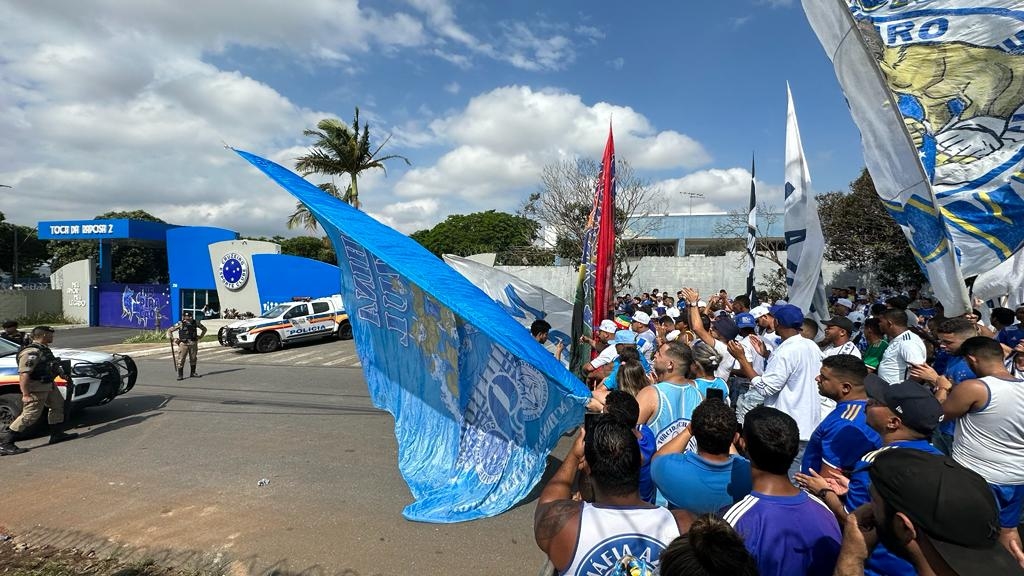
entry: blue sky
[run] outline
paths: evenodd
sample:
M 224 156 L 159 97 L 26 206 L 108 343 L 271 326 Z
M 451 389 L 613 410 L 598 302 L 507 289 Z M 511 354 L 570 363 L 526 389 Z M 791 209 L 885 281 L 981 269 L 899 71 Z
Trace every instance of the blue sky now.
M 348 121 L 358 105 L 377 139 L 392 134 L 387 152 L 408 156 L 413 166 L 392 163 L 387 174 L 368 174 L 359 184 L 365 211 L 406 233 L 431 225 L 450 214 L 492 209 L 512 211 L 537 186 L 543 164 L 572 156 L 600 157 L 609 116 L 613 117 L 619 157 L 630 161 L 655 184 L 670 211 L 687 211 L 685 192 L 704 193 L 694 211 L 730 210 L 745 203 L 751 152 L 756 152 L 763 199 L 781 207 L 786 81 L 791 83 L 816 193 L 846 188 L 863 166 L 859 139 L 828 61 L 795 0 L 627 4 L 604 2 L 480 2 L 418 0 L 359 3 L 343 0 L 308 0 L 301 9 L 269 0 L 253 0 L 240 10 L 225 2 L 162 1 L 67 3 L 45 0 L 28 3 L 0 2 L 0 132 L 0 181 L 39 200 L 28 204 L 9 193 L 0 197 L 0 210 L 12 221 L 27 224 L 43 219 L 86 218 L 107 210 L 143 208 L 172 223 L 229 227 L 253 235 L 297 235 L 283 224 L 295 201 L 222 149 L 224 142 L 290 165 L 306 144 L 301 131 L 327 115 Z

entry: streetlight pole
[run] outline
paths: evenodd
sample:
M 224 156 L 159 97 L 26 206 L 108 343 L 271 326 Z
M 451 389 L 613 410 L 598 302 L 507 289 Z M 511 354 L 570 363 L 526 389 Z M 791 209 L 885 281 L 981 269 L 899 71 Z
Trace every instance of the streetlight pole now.
M 689 198 L 689 214 L 692 215 L 692 203 L 694 198 L 704 198 L 704 193 L 686 192 L 681 193 Z

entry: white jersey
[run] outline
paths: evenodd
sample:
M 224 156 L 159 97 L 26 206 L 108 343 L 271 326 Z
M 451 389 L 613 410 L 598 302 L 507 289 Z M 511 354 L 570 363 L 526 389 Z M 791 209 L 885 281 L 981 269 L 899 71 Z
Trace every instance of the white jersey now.
M 714 374 L 716 378 L 720 378 L 725 381 L 729 380 L 732 370 L 737 367 L 737 361 L 729 352 L 727 344 L 715 338 L 714 343 L 714 349 L 721 357 L 721 361 Z
M 744 350 L 744 354 L 746 358 L 751 365 L 755 372 L 759 375 L 763 374 L 766 362 L 766 359 L 758 353 L 751 342 L 752 335 L 745 337 L 741 337 L 739 341 Z
M 989 389 L 989 401 L 980 411 L 967 413 L 958 419 L 951 452 L 953 459 L 967 468 L 975 471 L 991 484 L 1008 485 L 1024 485 L 1024 381 L 1008 381 L 989 376 L 980 379 Z
M 838 347 L 830 344 L 822 350 L 822 357 L 825 358 L 836 355 L 844 354 L 853 355 L 858 358 L 862 358 L 861 350 L 850 340 Z
M 757 389 L 766 396 L 764 405 L 778 409 L 792 416 L 797 422 L 800 432 L 800 440 L 808 441 L 823 417 L 816 379 L 821 369 L 821 351 L 813 341 L 805 338 L 798 334 L 783 341 L 770 356 L 767 362 L 764 373 L 751 381 L 751 387 Z
M 595 369 L 599 368 L 614 361 L 618 357 L 618 353 L 614 343 L 609 343 L 609 345 L 605 348 L 590 362 L 591 366 Z
M 877 375 L 891 385 L 900 383 L 907 379 L 911 364 L 922 364 L 926 362 L 926 348 L 924 342 L 915 334 L 908 330 L 891 339 L 885 351 L 877 369 Z
M 604 507 L 584 502 L 581 514 L 580 529 L 573 558 L 563 575 L 584 576 L 592 574 L 604 575 L 612 572 L 618 559 L 627 554 L 647 561 L 654 567 L 658 566 L 661 552 L 680 534 L 675 518 L 670 511 L 661 507 L 654 508 Z

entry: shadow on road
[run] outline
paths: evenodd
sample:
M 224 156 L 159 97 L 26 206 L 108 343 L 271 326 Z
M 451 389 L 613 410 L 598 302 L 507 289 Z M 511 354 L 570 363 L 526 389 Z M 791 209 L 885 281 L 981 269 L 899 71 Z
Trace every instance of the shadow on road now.
M 540 481 L 537 484 L 519 503 L 512 507 L 513 510 L 528 504 L 532 504 L 535 500 L 539 498 L 540 494 L 549 481 L 555 474 L 563 462 L 554 456 L 548 455 L 545 470 Z
M 287 559 L 272 561 L 253 555 L 235 557 L 221 550 L 215 553 L 195 550 L 175 549 L 157 546 L 137 546 L 118 542 L 111 538 L 76 530 L 50 528 L 38 526 L 26 532 L 14 535 L 14 542 L 36 548 L 88 550 L 94 557 L 115 559 L 123 564 L 135 564 L 152 563 L 162 568 L 178 569 L 185 573 L 233 574 L 245 576 L 263 575 L 268 576 L 364 576 L 360 572 L 344 567 L 330 567 L 319 564 L 308 566 L 295 566 Z

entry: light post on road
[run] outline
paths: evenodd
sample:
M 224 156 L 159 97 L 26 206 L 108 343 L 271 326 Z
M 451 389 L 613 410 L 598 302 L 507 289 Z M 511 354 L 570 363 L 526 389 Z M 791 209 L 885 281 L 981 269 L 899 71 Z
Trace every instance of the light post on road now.
M 689 214 L 692 215 L 692 204 L 694 198 L 701 198 L 701 199 L 705 197 L 703 193 L 689 192 L 682 192 L 683 195 L 689 197 Z

